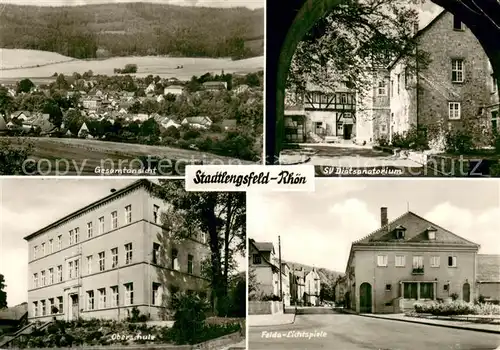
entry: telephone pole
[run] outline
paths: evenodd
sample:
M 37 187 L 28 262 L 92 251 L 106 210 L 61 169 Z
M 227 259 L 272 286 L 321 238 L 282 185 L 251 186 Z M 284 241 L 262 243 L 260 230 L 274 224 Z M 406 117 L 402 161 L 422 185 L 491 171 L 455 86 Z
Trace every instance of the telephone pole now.
M 281 249 L 280 236 L 278 236 L 278 241 L 279 259 L 279 279 L 280 293 L 280 297 L 283 304 L 284 305 L 283 295 L 282 286 L 282 270 L 281 253 Z

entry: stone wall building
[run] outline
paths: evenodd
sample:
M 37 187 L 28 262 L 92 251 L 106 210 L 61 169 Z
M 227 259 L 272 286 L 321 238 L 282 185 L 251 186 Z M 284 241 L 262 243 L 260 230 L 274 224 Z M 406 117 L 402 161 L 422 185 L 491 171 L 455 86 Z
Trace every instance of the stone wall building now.
M 442 148 L 445 132 L 466 128 L 471 132 L 473 128 L 484 129 L 491 128 L 485 108 L 491 105 L 491 83 L 490 62 L 480 43 L 471 31 L 452 14 L 443 10 L 438 16 L 416 34 L 418 49 L 429 54 L 431 62 L 425 67 L 419 67 L 416 62 L 409 62 L 404 59 L 397 59 L 389 66 L 391 93 L 390 105 L 391 113 L 389 133 L 389 142 L 397 134 L 403 134 L 415 126 L 425 128 L 432 147 L 438 149 Z

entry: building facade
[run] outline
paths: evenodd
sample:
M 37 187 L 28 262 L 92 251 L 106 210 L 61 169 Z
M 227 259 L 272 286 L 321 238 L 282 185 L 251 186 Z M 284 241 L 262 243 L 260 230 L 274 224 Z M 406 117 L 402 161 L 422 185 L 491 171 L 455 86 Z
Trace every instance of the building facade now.
M 29 281 L 28 300 L 30 321 L 40 320 L 45 321 L 53 318 L 69 320 L 83 318 L 123 319 L 129 316 L 133 307 L 137 307 L 142 314 L 149 315 L 151 319 L 160 319 L 161 311 L 165 311 L 164 300 L 177 291 L 196 291 L 208 294 L 208 281 L 201 277 L 201 264 L 208 251 L 205 235 L 201 233 L 180 242 L 170 239 L 162 227 L 160 215 L 168 205 L 153 194 L 154 184 L 144 180 L 140 180 L 101 199 L 25 237 L 29 247 L 28 277 Z
M 485 301 L 500 304 L 500 255 L 486 254 L 477 254 L 477 290 L 476 294 L 478 298 L 483 297 Z
M 305 286 L 306 304 L 314 306 L 319 306 L 320 302 L 320 295 L 321 287 L 320 278 L 315 268 L 313 268 L 310 272 L 305 275 Z
M 390 104 L 391 116 L 388 139 L 392 141 L 396 134 L 402 135 L 416 126 L 426 130 L 432 148 L 442 149 L 444 145 L 444 134 L 448 131 L 452 132 L 463 128 L 491 128 L 485 108 L 491 105 L 492 84 L 491 67 L 489 60 L 481 45 L 472 32 L 451 13 L 442 11 L 436 18 L 416 34 L 418 49 L 429 54 L 430 60 L 427 66 L 420 68 L 416 62 L 409 62 L 405 59 L 397 59 L 389 66 L 390 76 Z
M 257 286 L 256 294 L 262 296 L 274 296 L 279 297 L 279 268 L 276 263 L 276 259 L 274 251 L 274 245 L 270 242 L 255 242 L 252 238 L 249 241 L 249 263 L 248 265 L 251 272 L 255 274 L 255 278 Z
M 421 303 L 450 300 L 454 297 L 468 302 L 476 298 L 476 257 L 479 246 L 454 234 L 411 212 L 406 213 L 391 222 L 388 221 L 387 208 L 381 208 L 381 228 L 352 244 L 346 269 L 347 293 L 345 300 L 349 300 L 349 308 L 362 313 L 397 313 L 412 309 L 416 301 Z
M 334 284 L 334 301 L 336 306 L 344 306 L 346 301 L 345 296 L 347 288 L 346 281 L 346 276 L 344 275 L 342 276 L 338 276 Z

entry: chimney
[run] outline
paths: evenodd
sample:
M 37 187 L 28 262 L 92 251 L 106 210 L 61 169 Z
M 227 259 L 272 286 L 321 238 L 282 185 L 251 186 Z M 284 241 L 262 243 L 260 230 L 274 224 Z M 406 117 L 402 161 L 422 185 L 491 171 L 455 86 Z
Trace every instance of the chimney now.
M 383 227 L 387 225 L 388 223 L 388 214 L 387 207 L 381 207 L 380 211 L 381 213 L 381 227 Z

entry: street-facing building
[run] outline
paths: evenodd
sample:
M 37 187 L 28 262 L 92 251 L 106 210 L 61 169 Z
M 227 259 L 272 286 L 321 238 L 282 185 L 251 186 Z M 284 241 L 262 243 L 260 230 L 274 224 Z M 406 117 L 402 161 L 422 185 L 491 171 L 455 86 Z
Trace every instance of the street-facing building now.
M 320 278 L 315 268 L 314 268 L 305 275 L 305 289 L 306 301 L 308 305 L 319 306 L 320 302 L 320 295 L 321 287 Z
M 201 263 L 209 252 L 204 234 L 200 233 L 182 241 L 170 240 L 162 225 L 161 215 L 169 205 L 154 194 L 155 184 L 145 180 L 140 180 L 120 190 L 112 190 L 110 195 L 72 213 L 25 237 L 29 247 L 29 259 L 28 268 L 29 288 L 28 292 L 29 320 L 48 320 L 53 318 L 71 320 L 79 317 L 90 318 L 123 319 L 129 315 L 134 306 L 144 315 L 149 315 L 151 319 L 159 319 L 165 308 L 164 300 L 177 291 L 189 291 L 208 292 L 208 281 L 201 276 Z
M 424 303 L 455 298 L 469 302 L 475 299 L 476 273 L 476 257 L 479 246 L 409 211 L 389 223 L 386 207 L 381 209 L 381 228 L 352 244 L 346 269 L 347 289 L 346 297 L 349 301 L 349 307 L 357 312 L 366 313 L 397 313 L 412 309 L 416 302 Z
M 256 292 L 260 297 L 267 296 L 265 297 L 275 296 L 279 297 L 279 268 L 276 263 L 275 253 L 273 244 L 270 242 L 255 242 L 252 238 L 249 241 L 249 268 L 251 272 L 255 274 L 256 281 L 258 290 Z

